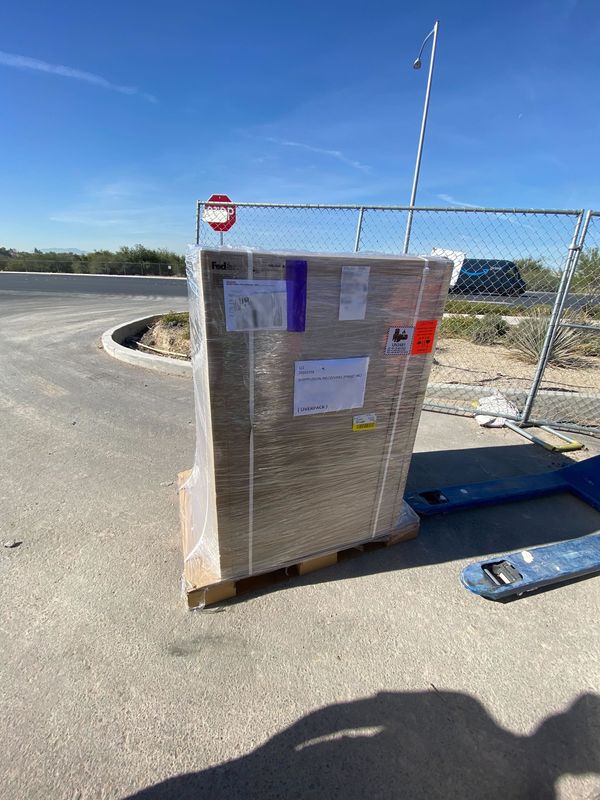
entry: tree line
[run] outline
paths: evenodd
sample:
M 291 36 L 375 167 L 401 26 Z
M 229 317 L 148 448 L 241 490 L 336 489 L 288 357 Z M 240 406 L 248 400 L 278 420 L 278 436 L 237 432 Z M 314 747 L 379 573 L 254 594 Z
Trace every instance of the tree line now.
M 521 275 L 529 290 L 553 292 L 558 289 L 562 276 L 562 271 L 553 270 L 543 264 L 543 260 L 531 258 L 515 259 L 514 263 L 519 269 Z M 600 293 L 600 248 L 592 247 L 583 251 L 580 255 L 577 267 L 571 282 L 570 289 L 576 292 Z
M 23 271 L 86 274 L 180 276 L 185 275 L 185 260 L 183 256 L 167 249 L 152 249 L 139 244 L 132 247 L 121 247 L 118 251 L 98 250 L 88 253 L 52 252 L 36 249 L 32 252 L 16 250 L 0 246 L 0 270 L 9 271 Z

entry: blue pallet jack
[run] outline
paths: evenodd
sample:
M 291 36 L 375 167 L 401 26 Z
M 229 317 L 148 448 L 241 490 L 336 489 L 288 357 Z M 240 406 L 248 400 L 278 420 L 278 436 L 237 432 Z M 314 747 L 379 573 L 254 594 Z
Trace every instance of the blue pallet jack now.
M 489 599 L 500 600 L 600 572 L 600 530 L 583 537 L 533 548 L 470 564 L 463 571 L 461 577 L 464 586 L 474 593 Z M 537 475 L 529 475 L 429 490 L 407 496 L 406 500 L 421 517 L 481 507 L 512 501 L 533 499 L 560 493 L 571 493 L 600 512 L 600 455 L 568 466 L 555 471 Z

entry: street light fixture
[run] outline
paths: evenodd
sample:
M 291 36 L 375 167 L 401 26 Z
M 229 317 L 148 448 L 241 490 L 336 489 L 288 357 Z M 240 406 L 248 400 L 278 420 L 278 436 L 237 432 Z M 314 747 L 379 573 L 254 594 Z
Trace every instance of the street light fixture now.
M 413 68 L 417 70 L 421 68 L 422 64 L 421 58 L 425 45 L 430 38 L 433 37 L 427 84 L 418 147 L 410 201 L 410 207 L 408 212 L 403 251 L 404 253 L 408 253 L 413 216 L 413 209 L 416 199 L 423 147 L 428 114 L 430 96 L 436 51 L 439 22 L 437 19 L 433 28 L 423 41 L 421 48 L 417 57 L 413 63 Z

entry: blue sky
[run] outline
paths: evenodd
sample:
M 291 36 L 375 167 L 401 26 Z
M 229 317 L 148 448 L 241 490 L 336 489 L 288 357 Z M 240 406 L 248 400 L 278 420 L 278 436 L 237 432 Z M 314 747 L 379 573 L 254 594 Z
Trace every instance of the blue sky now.
M 0 37 L 1 149 L 0 244 L 22 248 L 45 247 L 112 248 L 137 242 L 182 250 L 194 237 L 194 202 L 214 192 L 229 194 L 234 200 L 400 204 L 408 202 L 427 70 L 415 71 L 410 67 L 423 38 L 439 16 L 440 37 L 418 203 L 559 208 L 600 207 L 600 177 L 597 157 L 600 138 L 600 7 L 595 0 L 524 0 L 493 3 L 470 0 L 403 2 L 321 0 L 279 4 L 258 0 L 147 2 L 54 3 L 23 1 L 5 10 Z

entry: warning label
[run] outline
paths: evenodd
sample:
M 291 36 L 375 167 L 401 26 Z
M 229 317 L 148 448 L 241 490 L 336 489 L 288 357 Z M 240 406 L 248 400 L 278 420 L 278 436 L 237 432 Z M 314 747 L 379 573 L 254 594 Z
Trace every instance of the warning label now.
M 411 347 L 413 339 L 414 327 L 405 327 L 399 326 L 389 328 L 387 338 L 385 350 L 385 355 L 406 355 L 411 353 Z
M 437 324 L 437 320 L 423 320 L 417 322 L 414 330 L 414 334 L 412 343 L 411 354 L 415 355 L 420 354 L 426 354 L 432 352 Z
M 353 417 L 352 428 L 353 431 L 369 430 L 377 428 L 377 418 L 375 413 L 371 413 L 369 414 L 358 415 Z

